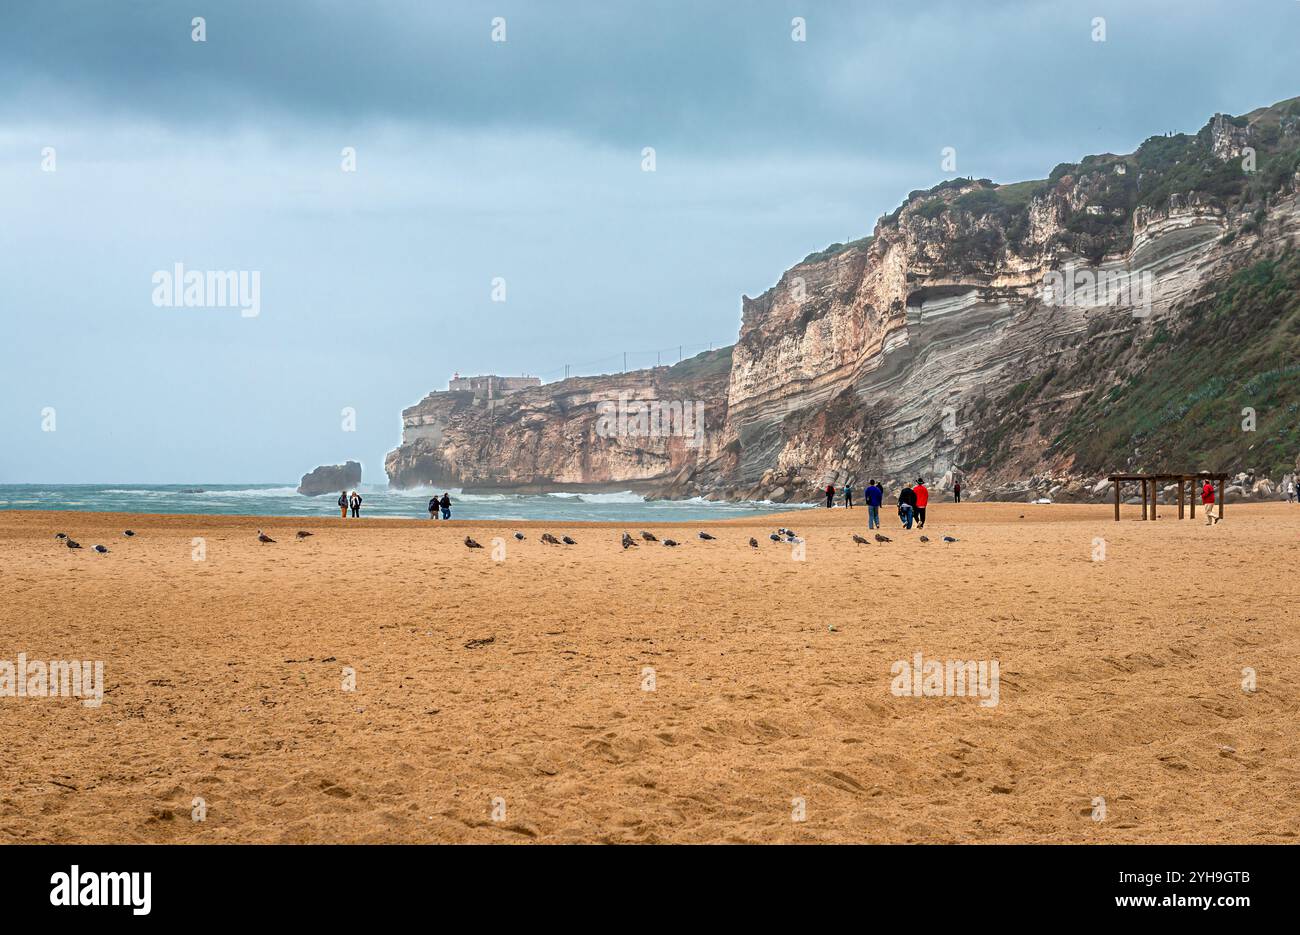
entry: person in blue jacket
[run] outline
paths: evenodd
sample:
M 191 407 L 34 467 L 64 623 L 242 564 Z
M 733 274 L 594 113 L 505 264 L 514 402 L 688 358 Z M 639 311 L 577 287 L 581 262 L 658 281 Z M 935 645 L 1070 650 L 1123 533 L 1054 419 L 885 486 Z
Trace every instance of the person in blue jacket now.
M 873 478 L 864 492 L 868 510 L 869 529 L 880 529 L 879 508 L 883 502 L 884 490 Z

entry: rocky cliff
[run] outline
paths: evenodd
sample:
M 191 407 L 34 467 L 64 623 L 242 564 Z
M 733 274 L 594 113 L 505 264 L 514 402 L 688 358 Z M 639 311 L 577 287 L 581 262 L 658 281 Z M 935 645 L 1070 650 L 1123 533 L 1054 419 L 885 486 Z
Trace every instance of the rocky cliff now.
M 631 375 L 557 384 L 508 404 L 490 420 L 437 393 L 404 415 L 404 443 L 390 458 L 393 482 L 406 484 L 433 471 L 461 480 L 526 479 L 532 484 L 636 480 L 654 482 L 662 494 L 810 500 L 823 484 L 882 479 L 967 477 L 967 490 L 1007 488 L 1019 497 L 1027 479 L 1052 489 L 1091 489 L 1103 471 L 1208 469 L 1281 474 L 1300 450 L 1296 412 L 1300 394 L 1300 263 L 1294 245 L 1300 226 L 1300 98 L 1237 117 L 1216 115 L 1199 133 L 1152 137 L 1130 155 L 1103 154 L 1056 167 L 1047 179 L 1009 185 L 959 178 L 913 194 L 866 238 L 809 255 L 758 298 L 743 297 L 742 325 L 723 386 L 692 390 L 713 399 L 707 444 L 695 448 L 611 444 L 591 434 L 593 399 L 651 377 Z
M 726 395 L 730 358 L 730 348 L 703 354 L 677 365 L 606 376 L 574 378 L 488 400 L 467 392 L 434 392 L 403 412 L 402 443 L 384 460 L 391 486 L 457 486 L 469 489 L 554 490 L 564 488 L 634 488 L 648 492 L 688 478 L 705 465 L 725 462 L 719 442 L 726 419 Z

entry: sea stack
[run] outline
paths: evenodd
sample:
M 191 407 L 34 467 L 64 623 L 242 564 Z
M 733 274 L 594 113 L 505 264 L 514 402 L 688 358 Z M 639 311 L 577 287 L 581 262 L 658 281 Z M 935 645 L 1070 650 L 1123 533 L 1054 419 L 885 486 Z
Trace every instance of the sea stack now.
M 297 489 L 297 493 L 307 496 L 315 496 L 328 493 L 336 493 L 344 489 L 352 490 L 360 486 L 362 475 L 362 465 L 358 462 L 349 460 L 345 464 L 320 466 L 303 476 Z

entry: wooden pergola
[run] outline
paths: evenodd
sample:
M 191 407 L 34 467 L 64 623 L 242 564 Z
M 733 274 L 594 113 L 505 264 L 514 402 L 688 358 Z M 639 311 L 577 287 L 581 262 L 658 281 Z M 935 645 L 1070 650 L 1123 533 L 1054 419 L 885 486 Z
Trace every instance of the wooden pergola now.
M 1142 520 L 1156 520 L 1157 496 L 1161 482 L 1178 484 L 1178 519 L 1184 519 L 1186 501 L 1190 503 L 1190 518 L 1195 519 L 1200 482 L 1208 480 L 1217 484 L 1217 501 L 1219 505 L 1219 517 L 1222 518 L 1225 502 L 1224 487 L 1229 475 L 1222 473 L 1199 472 L 1194 474 L 1142 473 L 1109 475 L 1107 479 L 1114 483 L 1115 522 L 1120 520 L 1121 484 L 1127 482 L 1141 483 L 1142 496 Z M 1192 486 L 1189 496 L 1187 486 L 1189 482 Z

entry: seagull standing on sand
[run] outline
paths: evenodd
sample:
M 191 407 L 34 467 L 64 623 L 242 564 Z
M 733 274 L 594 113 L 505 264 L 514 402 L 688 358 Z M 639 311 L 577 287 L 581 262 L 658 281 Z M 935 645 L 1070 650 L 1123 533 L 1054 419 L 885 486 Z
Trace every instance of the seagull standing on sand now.
M 666 538 L 668 539 L 663 540 L 663 545 L 667 547 L 676 547 L 679 543 L 674 540 L 670 538 Z
M 83 547 L 76 541 L 69 537 L 65 537 L 64 541 L 67 548 L 72 549 L 79 549 Z
M 123 532 L 124 537 L 134 537 L 136 533 L 132 530 L 128 529 Z
M 641 531 L 640 534 L 643 540 L 650 542 L 658 542 L 657 538 L 651 533 L 646 531 Z
M 258 528 L 258 540 L 260 544 L 275 543 L 276 540 L 264 534 L 262 530 Z
M 869 544 L 869 540 L 856 534 L 852 534 L 852 538 L 854 542 L 860 545 L 863 544 Z
M 576 541 L 567 535 L 562 537 L 563 543 L 567 545 L 577 545 Z
M 622 548 L 625 550 L 631 547 L 638 547 L 638 544 L 628 533 L 624 532 L 622 536 Z
M 93 547 L 94 551 L 100 554 L 108 554 L 110 550 L 102 545 L 98 544 Z
M 474 549 L 479 549 L 483 548 L 479 543 L 467 535 L 464 540 L 464 544 L 469 548 Z
M 781 542 L 781 537 L 778 533 L 774 533 L 769 536 L 770 540 L 774 542 Z
M 759 548 L 759 544 L 755 537 L 751 537 L 749 540 L 749 545 L 755 549 Z
M 874 537 L 877 542 L 884 543 L 891 542 L 891 539 L 879 533 L 875 533 Z
M 547 544 L 559 544 L 558 540 L 554 536 L 548 532 L 549 533 L 544 533 L 541 537 L 541 541 Z
M 306 531 L 299 530 L 296 534 L 296 538 L 300 541 L 304 539 L 313 535 L 313 533 Z
M 519 541 L 524 541 L 525 537 L 522 533 L 518 532 L 514 532 L 514 538 Z
M 698 532 L 698 536 L 701 540 L 705 540 L 707 541 L 716 539 L 715 537 L 708 533 L 703 531 Z
M 960 541 L 954 537 L 948 536 L 944 536 L 943 541 L 947 543 L 954 543 Z
M 66 540 L 68 537 L 66 533 L 60 532 L 55 534 L 54 538 L 57 540 Z

